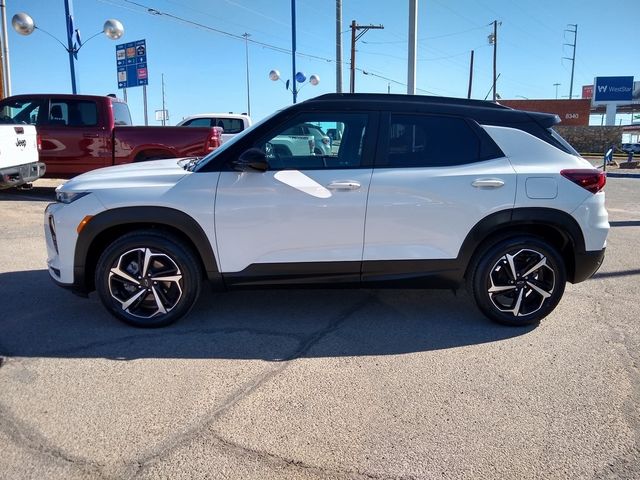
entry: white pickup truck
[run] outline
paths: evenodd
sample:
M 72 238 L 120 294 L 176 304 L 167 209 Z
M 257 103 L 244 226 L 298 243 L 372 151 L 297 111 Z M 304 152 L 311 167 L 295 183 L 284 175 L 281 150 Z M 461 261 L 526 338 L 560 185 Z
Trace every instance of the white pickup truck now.
M 293 126 L 270 141 L 276 153 L 286 156 L 315 155 L 323 156 L 332 154 L 331 140 L 319 126 L 306 123 Z M 223 128 L 222 139 L 223 143 L 250 127 L 253 121 L 247 114 L 203 113 L 184 118 L 177 126 L 189 126 L 194 127 L 198 126 L 217 127 Z
M 41 177 L 45 172 L 45 164 L 38 161 L 39 153 L 39 144 L 35 126 L 31 125 L 0 125 L 0 189 L 15 187 L 26 185 Z

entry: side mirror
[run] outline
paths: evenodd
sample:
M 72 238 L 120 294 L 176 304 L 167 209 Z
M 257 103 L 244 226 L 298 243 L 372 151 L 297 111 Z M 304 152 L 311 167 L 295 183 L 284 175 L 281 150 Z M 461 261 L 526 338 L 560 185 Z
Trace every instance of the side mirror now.
M 266 172 L 269 168 L 269 164 L 266 157 L 266 153 L 262 149 L 256 148 L 250 148 L 241 154 L 240 157 L 232 162 L 235 169 L 244 172 L 253 172 L 251 171 Z

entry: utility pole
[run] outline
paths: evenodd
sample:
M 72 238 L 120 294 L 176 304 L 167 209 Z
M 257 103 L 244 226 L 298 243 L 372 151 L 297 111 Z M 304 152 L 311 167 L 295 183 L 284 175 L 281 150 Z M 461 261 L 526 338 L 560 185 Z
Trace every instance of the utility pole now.
M 245 32 L 242 36 L 245 38 L 245 45 L 246 67 L 246 76 L 247 98 L 247 115 L 251 116 L 250 103 L 250 90 L 249 67 L 248 43 L 248 39 L 251 35 Z
M 564 32 L 574 33 L 574 39 L 572 44 L 568 43 L 562 44 L 565 46 L 569 46 L 573 47 L 573 52 L 572 57 L 562 57 L 565 59 L 571 60 L 572 62 L 571 74 L 570 85 L 569 99 L 572 99 L 572 94 L 574 77 L 575 57 L 577 40 L 577 36 L 578 24 L 568 24 L 568 27 L 573 27 L 573 29 L 565 29 Z
M 493 45 L 493 84 L 492 88 L 493 94 L 492 100 L 495 104 L 497 97 L 496 89 L 497 77 L 497 46 L 498 40 L 497 31 L 498 21 L 494 19 L 493 24 L 493 33 L 489 35 L 489 44 Z
M 408 31 L 409 35 L 408 44 L 408 67 L 407 90 L 407 94 L 411 95 L 415 95 L 416 89 L 415 90 L 416 82 L 416 62 L 417 40 L 417 20 L 418 0 L 409 0 L 409 22 Z
M 343 64 L 342 51 L 342 0 L 336 0 L 336 93 L 342 93 L 342 86 L 343 82 L 342 73 Z
M 355 93 L 355 47 L 356 43 L 368 30 L 373 29 L 384 29 L 384 25 L 357 25 L 355 20 L 352 20 L 351 25 L 351 51 L 350 74 L 350 93 Z M 357 30 L 359 33 L 355 34 Z
M 469 75 L 468 90 L 468 94 L 466 98 L 471 99 L 472 88 L 473 78 L 473 74 L 474 54 L 474 50 L 471 50 L 470 55 L 470 62 Z
M 1 98 L 11 96 L 11 88 L 10 65 L 9 56 L 8 37 L 7 30 L 6 9 L 5 0 L 0 0 L 1 17 L 2 25 L 2 78 L 1 80 L 3 85 Z
M 558 86 L 562 85 L 560 84 L 562 83 L 554 83 L 553 85 L 555 88 L 555 99 L 558 99 Z

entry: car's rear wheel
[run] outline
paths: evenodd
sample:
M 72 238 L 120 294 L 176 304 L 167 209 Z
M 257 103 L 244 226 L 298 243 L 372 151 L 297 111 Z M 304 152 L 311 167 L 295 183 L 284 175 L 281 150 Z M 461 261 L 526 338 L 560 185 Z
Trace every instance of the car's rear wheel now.
M 479 309 L 489 318 L 499 323 L 519 326 L 537 323 L 553 311 L 562 297 L 566 282 L 566 269 L 562 258 L 554 247 L 543 240 L 532 236 L 519 236 L 506 239 L 481 251 L 475 258 L 470 268 L 469 287 Z
M 159 327 L 171 324 L 186 314 L 194 304 L 200 292 L 202 275 L 199 261 L 188 246 L 170 234 L 153 231 L 140 231 L 124 235 L 106 248 L 98 261 L 95 277 L 96 289 L 103 304 L 118 319 L 138 327 Z

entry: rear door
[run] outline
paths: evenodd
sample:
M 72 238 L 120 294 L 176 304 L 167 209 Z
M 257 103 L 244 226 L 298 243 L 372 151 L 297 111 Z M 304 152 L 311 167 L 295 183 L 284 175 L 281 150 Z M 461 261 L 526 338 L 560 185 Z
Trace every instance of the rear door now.
M 100 110 L 96 102 L 91 100 L 63 99 L 51 99 L 46 105 L 44 115 L 40 114 L 37 126 L 42 142 L 41 159 L 46 163 L 47 169 L 46 175 L 50 177 L 66 177 L 110 165 L 112 160 L 112 155 L 110 147 L 110 133 L 102 126 L 106 124 L 105 113 Z
M 265 172 L 247 172 L 223 171 L 218 182 L 215 209 L 215 222 L 219 259 L 226 282 L 237 285 L 258 282 L 298 281 L 302 283 L 319 283 L 339 281 L 359 281 L 362 252 L 367 193 L 371 177 L 375 139 L 369 132 L 375 131 L 376 116 L 365 112 L 335 113 L 308 112 L 300 114 L 282 123 L 255 141 L 252 146 L 267 150 L 270 169 Z M 300 128 L 304 123 L 314 123 L 344 131 L 340 149 L 329 155 L 316 155 L 311 151 L 294 152 L 276 148 L 272 141 Z
M 384 115 L 381 121 L 381 148 L 372 177 L 366 217 L 363 279 L 385 275 L 386 270 L 400 274 L 428 269 L 430 260 L 455 259 L 466 236 L 474 225 L 484 217 L 496 211 L 513 208 L 516 189 L 516 175 L 509 161 L 476 122 L 458 117 L 417 114 L 392 113 Z

